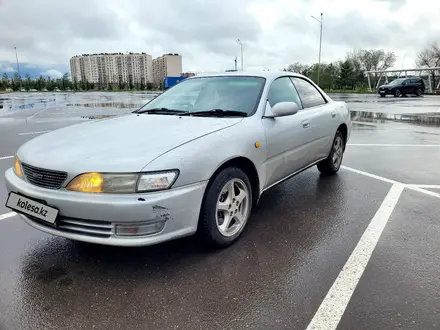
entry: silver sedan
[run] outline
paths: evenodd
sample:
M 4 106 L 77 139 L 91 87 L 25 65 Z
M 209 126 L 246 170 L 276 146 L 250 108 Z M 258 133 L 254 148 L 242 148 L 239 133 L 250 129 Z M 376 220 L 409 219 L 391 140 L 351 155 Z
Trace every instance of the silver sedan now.
M 325 175 L 333 175 L 339 170 L 351 128 L 350 112 L 345 103 L 334 101 L 309 79 L 300 75 L 284 72 L 263 72 L 259 73 L 230 73 L 191 77 L 163 93 L 133 113 L 119 117 L 75 125 L 42 135 L 26 143 L 17 151 L 14 167 L 5 171 L 6 183 L 9 195 L 6 205 L 17 212 L 28 224 L 42 231 L 74 240 L 103 244 L 125 246 L 149 245 L 197 233 L 208 243 L 218 247 L 228 246 L 238 239 L 250 217 L 252 208 L 265 190 L 314 165 Z

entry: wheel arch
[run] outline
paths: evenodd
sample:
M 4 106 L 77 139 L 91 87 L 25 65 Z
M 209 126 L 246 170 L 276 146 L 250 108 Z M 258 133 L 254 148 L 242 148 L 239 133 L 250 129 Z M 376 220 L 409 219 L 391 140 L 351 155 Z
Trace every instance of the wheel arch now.
M 260 195 L 260 184 L 259 175 L 255 165 L 250 159 L 242 156 L 237 156 L 226 161 L 219 166 L 214 172 L 211 176 L 209 180 L 208 187 L 212 181 L 216 176 L 219 173 L 226 168 L 231 167 L 236 167 L 242 170 L 248 177 L 251 184 L 253 204 L 254 205 L 257 203 Z
M 346 124 L 344 123 L 343 123 L 338 127 L 337 131 L 340 131 L 342 134 L 344 138 L 344 151 L 347 143 L 348 132 L 348 128 Z

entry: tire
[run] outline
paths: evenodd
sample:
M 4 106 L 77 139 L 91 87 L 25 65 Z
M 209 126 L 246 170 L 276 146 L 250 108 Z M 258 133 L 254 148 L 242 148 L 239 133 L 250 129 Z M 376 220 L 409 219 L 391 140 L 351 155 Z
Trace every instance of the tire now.
M 244 229 L 251 213 L 252 205 L 252 190 L 249 178 L 241 169 L 234 167 L 230 167 L 223 170 L 215 176 L 208 186 L 205 194 L 200 216 L 198 233 L 203 241 L 210 246 L 216 248 L 223 248 L 231 245 L 236 242 Z M 220 205 L 225 208 L 222 210 L 216 210 Z M 237 199 L 241 199 L 244 195 L 244 199 L 240 201 Z M 234 187 L 233 195 L 231 187 Z M 244 193 L 241 198 L 239 194 Z M 227 223 L 228 219 L 230 222 L 228 226 Z M 242 219 L 238 222 L 240 216 Z
M 335 137 L 333 141 L 332 148 L 328 157 L 324 160 L 320 161 L 317 165 L 318 170 L 324 175 L 332 175 L 336 174 L 339 170 L 342 163 L 343 155 L 345 148 L 345 140 L 342 133 L 339 129 L 335 135 Z M 335 163 L 335 152 L 339 155 Z
M 397 97 L 401 96 L 401 93 L 399 89 L 398 89 L 394 92 L 394 96 Z
M 416 90 L 416 94 L 417 96 L 421 96 L 422 95 L 422 91 L 420 88 Z

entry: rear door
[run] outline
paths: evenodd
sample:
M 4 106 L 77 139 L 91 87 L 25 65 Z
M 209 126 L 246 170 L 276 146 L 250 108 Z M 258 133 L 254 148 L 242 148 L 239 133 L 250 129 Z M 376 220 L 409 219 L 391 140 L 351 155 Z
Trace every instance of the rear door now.
M 308 131 L 308 162 L 311 163 L 315 162 L 328 156 L 335 134 L 339 124 L 339 119 L 333 103 L 331 100 L 326 100 L 317 88 L 310 81 L 300 77 L 291 77 L 292 81 L 297 89 L 303 105 L 304 111 L 308 114 L 308 118 L 310 122 L 310 127 Z
M 403 87 L 403 93 L 408 94 L 410 94 L 415 93 L 414 82 L 413 84 L 413 79 L 407 79 L 402 83 Z
M 418 89 L 421 89 L 419 90 L 423 91 L 422 84 L 422 82 L 420 78 L 412 78 L 411 81 L 411 83 L 413 87 L 413 93 L 416 94 Z

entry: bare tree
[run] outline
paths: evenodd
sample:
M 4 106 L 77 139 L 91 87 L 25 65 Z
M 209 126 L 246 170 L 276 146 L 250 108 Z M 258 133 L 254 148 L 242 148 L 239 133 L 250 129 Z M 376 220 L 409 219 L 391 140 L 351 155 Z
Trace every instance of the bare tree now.
M 291 72 L 302 74 L 302 72 L 306 69 L 306 65 L 302 64 L 298 62 L 294 62 L 293 64 L 288 65 L 286 69 L 284 70 Z
M 437 44 L 433 44 L 432 46 L 426 47 L 420 52 L 418 53 L 416 61 L 416 65 L 419 67 L 426 68 L 440 67 L 440 48 Z M 432 85 L 432 89 L 434 89 L 436 85 L 435 76 L 436 78 L 436 70 L 428 70 L 432 78 L 431 81 Z

